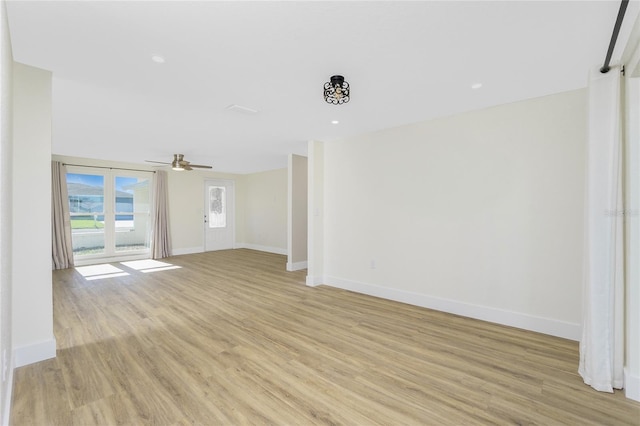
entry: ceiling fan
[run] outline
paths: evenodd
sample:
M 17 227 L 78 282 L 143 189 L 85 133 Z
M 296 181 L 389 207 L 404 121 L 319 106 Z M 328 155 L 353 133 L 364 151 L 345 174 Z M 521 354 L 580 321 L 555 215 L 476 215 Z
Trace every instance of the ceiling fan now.
M 171 165 L 172 169 L 177 171 L 181 171 L 185 170 L 189 171 L 195 168 L 211 169 L 213 167 L 208 165 L 198 165 L 192 164 L 188 161 L 184 160 L 184 154 L 174 154 L 174 158 L 171 163 L 146 160 L 145 161 L 152 163 Z

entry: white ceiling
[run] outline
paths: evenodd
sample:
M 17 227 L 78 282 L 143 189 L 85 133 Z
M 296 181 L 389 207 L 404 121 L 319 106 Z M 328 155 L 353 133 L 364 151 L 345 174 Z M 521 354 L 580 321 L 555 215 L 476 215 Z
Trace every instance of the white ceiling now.
M 216 171 L 246 173 L 285 167 L 288 153 L 305 154 L 307 140 L 328 140 L 466 111 L 585 87 L 588 71 L 604 60 L 620 1 L 401 2 L 397 1 L 316 2 L 174 1 L 48 1 L 7 1 L 7 5 L 14 60 L 53 71 L 53 154 L 141 163 L 146 159 L 164 161 L 179 151 L 196 164 L 213 164 Z M 334 74 L 343 74 L 352 87 L 352 100 L 338 107 L 324 103 L 322 85 Z M 640 8 L 637 1 L 631 1 L 613 60 L 618 59 Z M 253 115 L 226 110 L 233 103 L 260 111 Z M 150 60 L 154 53 L 166 57 L 162 65 Z M 474 91 L 470 86 L 479 81 L 484 87 Z

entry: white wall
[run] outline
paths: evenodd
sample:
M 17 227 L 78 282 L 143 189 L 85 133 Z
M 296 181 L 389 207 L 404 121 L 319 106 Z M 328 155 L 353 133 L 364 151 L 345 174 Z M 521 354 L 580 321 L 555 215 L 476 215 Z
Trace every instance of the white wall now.
M 287 203 L 288 173 L 287 168 L 244 175 L 245 179 L 245 221 L 243 246 L 249 248 L 287 255 Z
M 12 276 L 11 272 L 12 260 L 12 132 L 12 104 L 13 64 L 6 12 L 6 5 L 4 1 L 0 3 L 0 373 L 1 377 L 0 396 L 0 420 L 3 424 L 8 424 L 9 418 L 13 377 L 12 313 L 11 298 Z
M 55 357 L 55 339 L 53 334 L 51 230 L 51 72 L 15 63 L 13 73 L 13 165 L 13 207 L 12 310 L 12 336 L 16 367 L 49 358 Z
M 307 238 L 308 210 L 308 170 L 307 157 L 290 154 L 288 164 L 288 251 L 287 270 L 290 271 L 304 269 L 307 267 L 307 247 L 308 243 Z
M 586 109 L 585 90 L 578 90 L 325 143 L 324 148 L 324 283 L 474 317 L 576 339 L 580 336 Z

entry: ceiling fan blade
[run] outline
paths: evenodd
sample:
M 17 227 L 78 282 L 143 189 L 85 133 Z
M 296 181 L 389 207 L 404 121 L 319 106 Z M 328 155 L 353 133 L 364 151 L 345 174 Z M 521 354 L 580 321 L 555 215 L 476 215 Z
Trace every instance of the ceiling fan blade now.
M 148 160 L 144 160 L 148 162 L 166 165 L 170 165 L 174 170 L 185 170 L 189 171 L 195 168 L 212 169 L 212 166 L 204 165 L 193 165 L 188 161 L 184 160 L 184 154 L 174 154 L 174 158 L 173 162 L 163 162 Z

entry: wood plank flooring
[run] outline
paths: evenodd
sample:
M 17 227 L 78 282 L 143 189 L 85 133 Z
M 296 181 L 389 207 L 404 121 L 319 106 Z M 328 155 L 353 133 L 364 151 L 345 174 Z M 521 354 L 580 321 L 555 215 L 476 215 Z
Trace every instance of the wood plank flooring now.
M 499 424 L 640 425 L 640 404 L 625 399 L 623 393 L 601 394 L 584 385 L 577 373 L 578 343 L 321 286 L 314 288 L 304 286 L 305 272 L 285 272 L 285 257 L 244 249 L 172 257 L 163 260 L 182 268 L 148 273 L 113 264 L 131 275 L 88 281 L 73 269 L 54 272 L 54 325 L 58 348 L 57 358 L 15 370 L 11 420 L 12 425 L 105 425 L 128 424 L 178 425 L 196 424 L 209 425 L 263 424 L 428 425 Z

